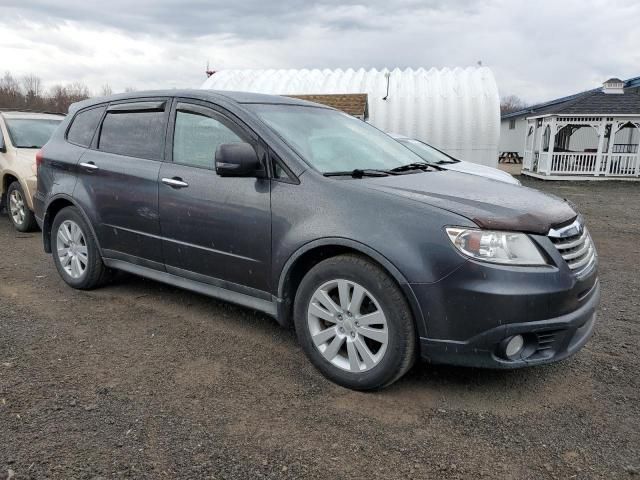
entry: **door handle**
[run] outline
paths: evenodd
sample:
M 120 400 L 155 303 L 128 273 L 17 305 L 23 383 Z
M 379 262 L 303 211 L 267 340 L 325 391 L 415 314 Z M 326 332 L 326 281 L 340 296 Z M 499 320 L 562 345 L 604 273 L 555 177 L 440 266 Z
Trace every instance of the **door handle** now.
M 85 162 L 81 163 L 80 162 L 80 166 L 86 169 L 91 171 L 95 171 L 99 169 L 99 168 L 94 162 L 90 162 L 84 163 Z
M 167 185 L 168 185 L 173 188 L 179 189 L 180 188 L 185 188 L 189 186 L 189 184 L 185 182 L 180 178 L 179 177 L 176 177 L 172 178 L 162 178 L 162 182 Z

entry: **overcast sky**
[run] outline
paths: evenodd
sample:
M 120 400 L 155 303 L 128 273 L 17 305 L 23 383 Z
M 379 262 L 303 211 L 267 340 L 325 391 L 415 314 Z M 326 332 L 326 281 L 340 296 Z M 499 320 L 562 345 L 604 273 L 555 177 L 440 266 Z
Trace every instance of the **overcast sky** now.
M 174 87 L 199 87 L 204 80 L 207 60 L 213 69 L 244 68 L 454 67 L 475 65 L 479 60 L 494 71 L 501 95 L 515 94 L 532 103 L 598 86 L 607 77 L 617 76 L 623 79 L 640 75 L 640 1 L 547 0 L 446 0 L 372 0 L 356 2 L 331 1 L 314 4 L 301 0 L 113 0 L 94 2 L 87 0 L 0 0 L 0 68 L 19 76 L 34 72 L 48 85 L 81 81 L 97 92 L 105 82 L 116 92 L 131 87 L 138 89 Z

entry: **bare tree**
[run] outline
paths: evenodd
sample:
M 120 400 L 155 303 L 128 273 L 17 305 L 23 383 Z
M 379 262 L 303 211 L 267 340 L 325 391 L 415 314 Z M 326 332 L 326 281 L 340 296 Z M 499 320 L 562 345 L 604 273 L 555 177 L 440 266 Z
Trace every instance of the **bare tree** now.
M 22 86 L 24 94 L 28 97 L 36 98 L 42 95 L 42 83 L 41 79 L 37 76 L 33 74 L 29 74 L 22 77 Z
M 19 83 L 15 77 L 14 78 L 8 70 L 0 80 L 0 107 L 9 108 L 22 108 L 24 103 L 24 98 L 21 91 Z
M 112 95 L 113 92 L 111 86 L 108 84 L 104 84 L 101 88 L 99 97 L 100 96 L 108 96 Z
M 529 105 L 516 95 L 509 95 L 502 98 L 500 104 L 500 110 L 502 115 L 524 109 Z
M 126 87 L 124 91 L 125 93 L 129 93 L 137 91 L 138 90 L 134 87 Z

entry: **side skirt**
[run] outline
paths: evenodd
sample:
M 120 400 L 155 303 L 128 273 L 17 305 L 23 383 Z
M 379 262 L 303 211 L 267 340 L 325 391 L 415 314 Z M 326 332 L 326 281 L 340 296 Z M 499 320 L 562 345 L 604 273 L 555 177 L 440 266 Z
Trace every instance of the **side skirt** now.
M 217 286 L 189 279 L 169 273 L 134 264 L 121 260 L 110 258 L 103 258 L 104 263 L 107 267 L 120 270 L 191 291 L 260 311 L 261 311 L 277 319 L 277 302 L 275 300 L 266 300 L 242 293 L 236 292 Z

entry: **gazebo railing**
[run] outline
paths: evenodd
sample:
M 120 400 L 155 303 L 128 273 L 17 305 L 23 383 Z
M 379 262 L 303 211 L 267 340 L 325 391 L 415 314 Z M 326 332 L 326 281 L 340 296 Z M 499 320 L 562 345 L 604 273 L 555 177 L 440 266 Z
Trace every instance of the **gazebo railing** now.
M 612 176 L 635 177 L 640 176 L 640 161 L 637 154 L 619 154 L 603 155 L 600 167 L 600 174 L 603 174 L 607 176 Z
M 552 159 L 550 173 L 553 174 L 570 174 L 574 175 L 581 174 L 596 174 L 597 158 L 597 153 L 554 153 Z

